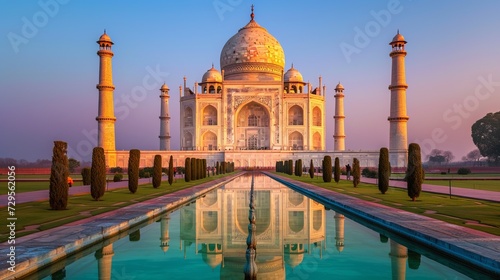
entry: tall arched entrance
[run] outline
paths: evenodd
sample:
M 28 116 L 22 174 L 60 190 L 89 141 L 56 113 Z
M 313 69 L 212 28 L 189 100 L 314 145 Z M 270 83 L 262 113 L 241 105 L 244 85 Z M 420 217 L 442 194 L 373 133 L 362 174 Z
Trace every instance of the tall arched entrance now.
M 243 150 L 249 150 L 270 149 L 270 119 L 268 110 L 260 104 L 256 102 L 250 102 L 242 107 L 237 113 L 236 120 L 236 134 L 237 144 L 236 149 Z

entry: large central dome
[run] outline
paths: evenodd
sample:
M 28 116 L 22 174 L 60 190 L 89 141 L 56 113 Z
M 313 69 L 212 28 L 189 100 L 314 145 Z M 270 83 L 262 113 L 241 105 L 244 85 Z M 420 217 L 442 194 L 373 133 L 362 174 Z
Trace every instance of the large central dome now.
M 250 22 L 229 39 L 224 46 L 221 52 L 220 59 L 221 70 L 224 70 L 224 78 L 231 80 L 281 80 L 282 74 L 284 69 L 285 61 L 284 51 L 280 44 L 266 29 L 262 27 L 254 20 L 254 16 L 252 11 Z

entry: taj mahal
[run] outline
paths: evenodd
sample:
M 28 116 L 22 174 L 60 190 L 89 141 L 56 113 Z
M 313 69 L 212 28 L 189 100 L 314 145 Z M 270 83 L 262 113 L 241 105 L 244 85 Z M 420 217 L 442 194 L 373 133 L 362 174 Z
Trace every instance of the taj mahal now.
M 187 86 L 187 78 L 179 88 L 180 100 L 180 114 L 179 118 L 180 128 L 179 134 L 171 135 L 169 110 L 170 88 L 165 84 L 161 87 L 159 96 L 161 101 L 160 110 L 159 151 L 141 151 L 140 167 L 152 166 L 154 155 L 161 154 L 165 167 L 171 154 L 174 159 L 174 166 L 183 166 L 186 157 L 205 158 L 210 166 L 223 161 L 234 162 L 236 168 L 245 167 L 274 167 L 276 161 L 291 159 L 313 160 L 315 166 L 319 166 L 324 156 L 339 157 L 341 164 L 352 163 L 353 158 L 358 158 L 362 166 L 376 166 L 378 162 L 378 151 L 345 151 L 346 136 L 344 130 L 344 86 L 339 82 L 334 90 L 335 105 L 326 104 L 327 89 L 322 82 L 322 76 L 318 77 L 317 84 L 306 82 L 299 70 L 292 65 L 285 72 L 285 53 L 279 42 L 264 27 L 257 23 L 252 6 L 250 21 L 226 42 L 220 54 L 220 70 L 213 66 L 202 75 L 201 82 L 195 82 L 192 88 Z M 392 75 L 390 84 L 389 141 L 390 160 L 393 167 L 405 167 L 407 154 L 407 122 L 409 118 L 406 111 L 405 38 L 398 32 L 391 42 Z M 113 98 L 115 88 L 112 77 L 113 42 L 106 32 L 98 39 L 100 64 L 98 89 L 99 93 L 98 114 L 98 146 L 104 148 L 107 166 L 127 167 L 129 150 L 118 151 L 115 147 L 115 121 Z M 333 139 L 326 135 L 326 128 L 329 123 L 325 118 L 325 110 L 335 109 Z M 180 151 L 174 151 L 170 149 L 171 137 L 180 137 Z M 334 141 L 334 151 L 326 151 L 326 141 Z

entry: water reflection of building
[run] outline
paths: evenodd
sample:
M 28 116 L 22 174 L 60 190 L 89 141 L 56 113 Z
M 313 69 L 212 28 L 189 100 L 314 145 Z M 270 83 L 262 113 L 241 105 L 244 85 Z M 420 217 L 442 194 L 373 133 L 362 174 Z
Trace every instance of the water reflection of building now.
M 269 278 L 278 279 L 285 279 L 285 263 L 293 268 L 301 263 L 305 253 L 310 252 L 313 244 L 322 247 L 326 232 L 326 226 L 324 206 L 278 183 L 266 176 L 257 176 L 254 183 L 255 191 L 256 227 L 258 278 L 263 279 Z M 240 176 L 225 186 L 207 194 L 202 198 L 181 209 L 180 216 L 181 221 L 180 230 L 181 245 L 186 253 L 192 244 L 195 244 L 196 252 L 201 254 L 204 261 L 213 268 L 221 265 L 221 278 L 233 279 L 242 277 L 245 261 L 246 240 L 248 233 L 248 206 L 250 199 L 250 190 L 251 176 Z
M 112 264 L 112 260 L 114 253 L 113 249 L 113 245 L 112 243 L 96 251 L 95 256 L 98 262 L 98 279 L 101 280 L 110 280 L 111 278 Z

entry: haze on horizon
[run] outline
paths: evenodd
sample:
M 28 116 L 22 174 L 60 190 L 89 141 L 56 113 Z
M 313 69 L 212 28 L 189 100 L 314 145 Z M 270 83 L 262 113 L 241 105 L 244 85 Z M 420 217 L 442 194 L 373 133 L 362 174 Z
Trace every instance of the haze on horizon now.
M 213 64 L 219 71 L 219 54 L 226 41 L 249 21 L 250 5 L 255 4 L 255 20 L 277 38 L 285 52 L 286 63 L 285 72 L 293 64 L 315 88 L 318 84 L 318 76 L 322 76 L 327 89 L 327 150 L 333 150 L 334 87 L 340 81 L 345 88 L 346 150 L 375 150 L 388 145 L 391 64 L 389 43 L 398 29 L 408 42 L 406 59 L 408 124 L 408 141 L 421 144 L 423 152 L 429 152 L 433 148 L 452 151 L 457 160 L 475 148 L 470 135 L 471 124 L 488 113 L 500 111 L 500 37 L 493 34 L 498 34 L 500 2 L 492 0 L 476 2 L 462 0 L 430 1 L 391 0 L 377 1 L 310 1 L 305 6 L 303 1 L 161 1 L 132 2 L 124 5 L 117 1 L 95 1 L 41 0 L 37 1 L 4 1 L 1 16 L 1 76 L 0 130 L 1 136 L 0 157 L 33 160 L 51 158 L 54 139 L 66 141 L 70 148 L 69 156 L 89 161 L 92 147 L 96 143 L 97 89 L 99 60 L 96 41 L 105 29 L 113 41 L 113 82 L 115 86 L 116 150 L 158 150 L 159 144 L 160 85 L 165 81 L 170 88 L 170 102 L 172 149 L 179 150 L 179 88 L 185 75 L 190 88 Z

